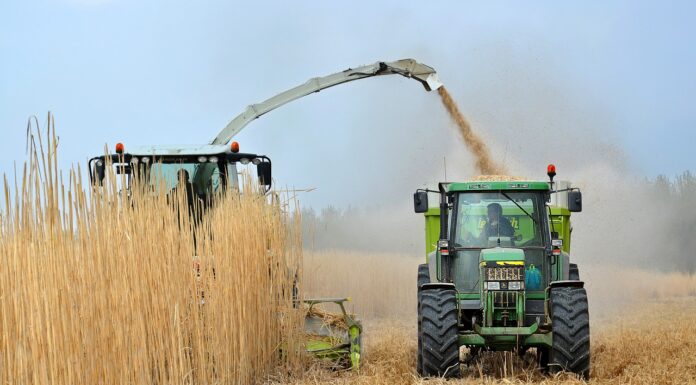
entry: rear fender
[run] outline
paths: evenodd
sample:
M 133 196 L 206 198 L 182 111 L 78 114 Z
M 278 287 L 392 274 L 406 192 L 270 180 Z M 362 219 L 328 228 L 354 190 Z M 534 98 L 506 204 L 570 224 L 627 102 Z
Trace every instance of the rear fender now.
M 583 288 L 584 286 L 584 281 L 568 280 L 561 280 L 559 281 L 554 281 L 549 284 L 549 288 L 552 289 L 556 287 L 574 287 Z
M 554 288 L 567 287 L 571 287 L 584 288 L 584 281 L 566 280 L 561 280 L 559 281 L 554 281 L 550 282 L 549 286 L 546 290 L 545 295 L 546 299 L 544 303 L 544 308 L 546 316 L 546 323 L 551 323 L 550 314 L 550 291 Z
M 455 285 L 452 283 L 447 283 L 433 282 L 435 283 L 430 283 L 424 284 L 418 289 L 421 290 L 435 290 L 433 289 L 455 290 Z

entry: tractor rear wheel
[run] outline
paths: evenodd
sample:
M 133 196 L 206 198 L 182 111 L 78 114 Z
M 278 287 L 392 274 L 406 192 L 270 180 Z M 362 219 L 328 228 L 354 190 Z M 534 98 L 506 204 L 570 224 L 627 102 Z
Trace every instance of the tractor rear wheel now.
M 438 288 L 421 290 L 420 295 L 420 311 L 421 329 L 420 334 L 422 346 L 421 352 L 422 356 L 422 376 L 436 376 L 450 378 L 460 377 L 461 373 L 459 365 L 458 320 L 458 313 L 456 295 L 456 290 Z
M 429 269 L 427 264 L 420 264 L 418 267 L 417 285 L 418 293 L 418 310 L 417 308 L 418 316 L 418 337 L 417 360 L 417 372 L 419 375 L 423 375 L 422 368 L 422 350 L 421 327 L 420 304 L 420 288 L 422 285 L 430 282 L 429 273 Z
M 570 263 L 569 266 L 569 280 L 574 280 L 578 281 L 580 280 L 578 264 Z
M 589 380 L 590 372 L 590 334 L 588 304 L 587 295 L 584 288 L 576 287 L 558 287 L 551 290 L 550 300 L 553 335 L 553 341 L 549 356 L 549 369 L 552 374 L 561 371 L 568 371 L 579 375 L 586 380 Z

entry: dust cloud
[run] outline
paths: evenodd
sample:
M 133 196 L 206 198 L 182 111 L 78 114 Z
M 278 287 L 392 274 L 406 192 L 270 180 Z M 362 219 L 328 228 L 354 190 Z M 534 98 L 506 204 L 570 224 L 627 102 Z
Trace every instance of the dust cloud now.
M 390 287 L 411 285 L 414 296 L 416 265 L 424 261 L 423 219 L 413 213 L 410 197 L 415 188 L 434 187 L 434 179 L 445 180 L 441 171 L 443 155 L 447 157 L 447 180 L 467 180 L 498 165 L 510 175 L 528 176 L 531 180 L 545 180 L 546 164 L 555 163 L 558 170 L 557 180 L 568 180 L 583 192 L 583 213 L 573 214 L 572 258 L 580 267 L 581 276 L 589 293 L 592 319 L 601 315 L 611 317 L 646 297 L 661 300 L 673 295 L 696 296 L 693 286 L 676 287 L 696 272 L 696 217 L 687 213 L 696 212 L 696 178 L 686 170 L 675 170 L 679 175 L 649 178 L 637 170 L 622 147 L 622 118 L 600 104 L 592 91 L 582 90 L 563 69 L 517 64 L 535 62 L 518 57 L 504 61 L 505 51 L 492 45 L 479 50 L 480 66 L 471 68 L 478 76 L 448 81 L 447 98 L 455 106 L 459 106 L 476 129 L 475 141 L 459 142 L 465 131 L 455 132 L 447 127 L 460 113 L 451 114 L 441 108 L 442 95 L 435 100 L 431 95 L 393 95 L 400 103 L 370 104 L 361 123 L 380 128 L 369 133 L 373 146 L 383 149 L 375 160 L 385 166 L 381 169 L 363 169 L 359 176 L 372 183 L 357 184 L 349 190 L 370 190 L 369 186 L 378 186 L 377 193 L 348 208 L 317 208 L 307 211 L 305 226 L 313 229 L 305 235 L 305 246 L 319 252 L 331 250 L 334 260 L 342 258 L 334 250 L 352 251 L 367 256 L 358 263 L 360 271 L 378 266 L 372 260 L 379 259 L 379 266 L 392 266 L 400 271 L 412 271 L 411 275 L 387 275 L 369 282 L 372 292 L 380 292 Z M 333 270 L 327 261 L 316 272 L 334 277 L 332 284 L 352 276 L 344 269 Z M 420 115 L 403 113 L 397 109 L 410 97 L 416 97 Z M 457 73 L 456 65 L 448 63 L 435 63 L 440 75 Z M 479 160 L 471 143 L 480 143 L 488 163 Z M 674 282 L 676 293 L 662 295 L 661 286 Z M 420 141 L 420 147 L 407 147 L 407 140 Z M 411 308 L 409 303 L 392 303 L 395 308 Z M 389 140 L 398 140 L 398 145 L 388 147 Z M 350 290 L 347 281 L 340 290 Z M 422 153 L 415 153 L 421 146 L 427 149 Z M 335 295 L 352 295 L 346 291 Z M 464 127 L 471 127 L 464 118 Z
M 475 157 L 475 165 L 479 173 L 487 175 L 498 175 L 507 173 L 505 168 L 495 162 L 491 154 L 485 141 L 478 135 L 473 130 L 469 122 L 459 110 L 458 106 L 444 86 L 441 86 L 438 90 L 442 103 L 451 118 L 456 124 L 463 140 L 466 146 L 472 153 Z

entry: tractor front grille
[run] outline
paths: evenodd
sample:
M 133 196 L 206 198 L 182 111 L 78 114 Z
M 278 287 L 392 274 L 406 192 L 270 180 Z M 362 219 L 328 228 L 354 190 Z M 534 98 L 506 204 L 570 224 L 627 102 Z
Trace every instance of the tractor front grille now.
M 485 267 L 485 281 L 524 281 L 524 267 L 520 266 L 513 267 Z
M 517 301 L 520 294 L 520 292 L 516 291 L 496 291 L 492 292 L 493 296 L 493 303 L 495 308 L 500 309 L 512 309 L 516 308 Z

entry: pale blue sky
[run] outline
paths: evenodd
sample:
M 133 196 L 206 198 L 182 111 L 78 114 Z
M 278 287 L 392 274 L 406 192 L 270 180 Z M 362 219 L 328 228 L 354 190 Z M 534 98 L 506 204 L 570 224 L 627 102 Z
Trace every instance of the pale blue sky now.
M 513 171 L 543 170 L 547 162 L 555 160 L 563 171 L 594 161 L 619 162 L 626 171 L 638 175 L 675 174 L 696 167 L 693 149 L 696 144 L 696 53 L 695 6 L 688 2 L 491 2 L 341 2 L 257 1 L 245 3 L 194 1 L 74 0 L 19 1 L 3 0 L 0 11 L 0 173 L 11 173 L 13 162 L 23 160 L 26 119 L 36 113 L 43 123 L 47 109 L 56 115 L 64 166 L 85 162 L 88 157 L 102 152 L 103 144 L 206 143 L 244 107 L 313 77 L 376 61 L 413 57 L 436 68 L 468 117 Z M 442 154 L 448 155 L 448 174 L 470 175 L 470 159 L 464 155 L 434 94 L 426 94 L 418 84 L 399 77 L 359 81 L 311 96 L 276 111 L 251 124 L 238 137 L 243 150 L 268 154 L 274 161 L 274 176 L 283 185 L 320 188 L 304 200 L 312 205 L 357 204 L 375 196 L 397 194 L 407 200 L 412 190 L 442 173 Z

